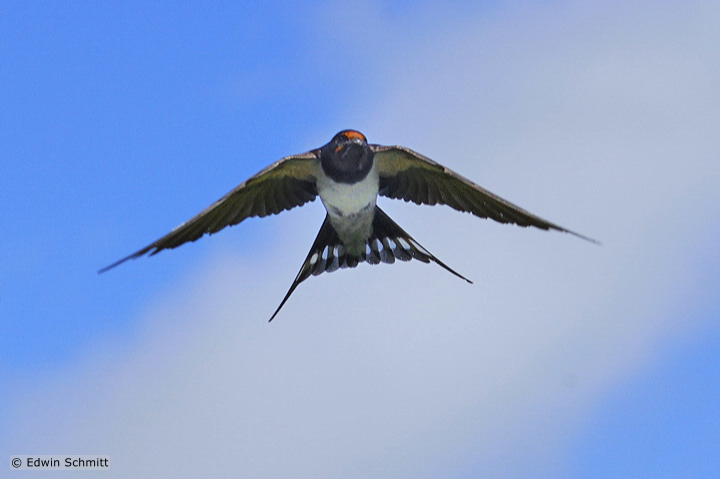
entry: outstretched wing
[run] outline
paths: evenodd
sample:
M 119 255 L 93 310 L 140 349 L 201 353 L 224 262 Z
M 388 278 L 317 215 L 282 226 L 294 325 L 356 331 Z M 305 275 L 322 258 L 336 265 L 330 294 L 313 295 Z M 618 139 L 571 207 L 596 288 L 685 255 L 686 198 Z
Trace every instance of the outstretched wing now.
M 272 164 L 244 182 L 197 215 L 174 229 L 163 237 L 132 254 L 100 270 L 100 274 L 128 260 L 148 254 L 153 255 L 162 250 L 175 248 L 187 242 L 195 241 L 205 234 L 212 234 L 228 226 L 237 224 L 249 217 L 261 217 L 282 212 L 315 199 L 317 195 L 316 180 L 320 173 L 319 150 L 313 150 L 306 153 L 286 157 Z
M 272 321 L 297 287 L 302 282 L 312 275 L 316 276 L 326 272 L 332 272 L 342 268 L 354 268 L 361 262 L 366 262 L 373 265 L 381 262 L 391 264 L 396 260 L 405 261 L 416 259 L 425 263 L 434 262 L 453 274 L 469 283 L 473 283 L 449 267 L 424 248 L 376 205 L 372 226 L 372 235 L 366 240 L 365 249 L 358 257 L 346 254 L 344 246 L 327 216 L 299 272 L 281 303 L 270 319 Z
M 376 164 L 380 177 L 380 194 L 387 197 L 411 201 L 417 204 L 445 204 L 459 211 L 468 212 L 482 218 L 489 218 L 502 223 L 511 223 L 521 226 L 532 226 L 545 230 L 552 229 L 569 233 L 593 243 L 599 243 L 590 238 L 557 225 L 533 214 L 494 194 L 438 163 L 410 149 L 400 146 L 369 145 L 375 153 Z

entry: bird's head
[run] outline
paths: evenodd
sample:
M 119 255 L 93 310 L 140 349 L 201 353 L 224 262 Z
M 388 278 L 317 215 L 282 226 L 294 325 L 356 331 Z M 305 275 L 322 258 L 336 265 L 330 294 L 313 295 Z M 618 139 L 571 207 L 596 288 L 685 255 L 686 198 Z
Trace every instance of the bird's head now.
M 332 140 L 321 149 L 321 162 L 323 170 L 335 181 L 345 183 L 352 183 L 362 180 L 372 168 L 373 160 L 373 153 L 369 146 L 365 137 L 362 133 L 354 130 L 343 130 L 335 135 Z

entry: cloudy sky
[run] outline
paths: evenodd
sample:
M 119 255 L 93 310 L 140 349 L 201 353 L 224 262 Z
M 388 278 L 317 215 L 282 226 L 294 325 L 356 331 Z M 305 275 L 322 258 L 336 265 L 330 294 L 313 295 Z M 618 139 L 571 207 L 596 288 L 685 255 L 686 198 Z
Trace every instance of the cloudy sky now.
M 720 250 L 720 5 L 716 2 L 365 2 L 238 2 L 222 6 L 132 3 L 120 8 L 50 2 L 5 2 L 0 9 L 0 163 L 3 235 L 0 262 L 0 461 L 17 455 L 73 454 L 110 456 L 110 471 L 72 472 L 72 477 L 708 477 L 720 475 Z M 381 198 L 379 205 L 432 253 L 475 283 L 470 286 L 436 266 L 417 263 L 357 267 L 303 282 L 273 323 L 266 323 L 293 280 L 325 216 L 320 202 L 272 218 L 254 219 L 183 248 L 130 262 L 99 277 L 95 271 L 161 236 L 276 159 L 319 146 L 343 128 L 358 128 L 374 143 L 408 145 L 542 217 L 601 241 L 600 247 L 568 235 L 497 224 L 441 207 L 421 207 Z M 11 477 L 66 477 L 63 472 L 12 470 Z

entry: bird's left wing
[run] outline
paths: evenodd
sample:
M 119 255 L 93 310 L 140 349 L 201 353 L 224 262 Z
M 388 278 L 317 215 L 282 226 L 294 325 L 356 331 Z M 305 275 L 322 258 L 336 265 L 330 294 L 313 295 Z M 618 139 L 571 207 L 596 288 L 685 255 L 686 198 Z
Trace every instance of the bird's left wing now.
M 237 224 L 249 217 L 261 217 L 282 212 L 315 199 L 317 195 L 316 182 L 320 169 L 318 158 L 320 150 L 313 150 L 302 154 L 289 156 L 272 164 L 244 182 L 197 215 L 174 229 L 170 233 L 132 254 L 100 270 L 100 274 L 128 260 L 148 254 L 153 255 L 162 250 L 175 248 L 187 242 L 195 241 L 205 234 L 212 234 L 228 226 Z
M 375 154 L 376 166 L 380 176 L 380 195 L 427 205 L 445 204 L 459 211 L 468 212 L 482 218 L 489 218 L 502 223 L 512 223 L 521 226 L 533 226 L 545 230 L 552 229 L 569 233 L 591 242 L 597 243 L 597 241 L 557 225 L 533 214 L 496 195 L 440 164 L 410 149 L 400 146 L 369 145 Z

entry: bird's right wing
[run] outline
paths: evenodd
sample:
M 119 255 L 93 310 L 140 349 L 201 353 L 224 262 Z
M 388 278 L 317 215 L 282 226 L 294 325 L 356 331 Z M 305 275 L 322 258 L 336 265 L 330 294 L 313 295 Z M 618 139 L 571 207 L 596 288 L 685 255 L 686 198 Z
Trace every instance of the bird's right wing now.
M 128 260 L 148 254 L 153 255 L 162 250 L 175 248 L 187 242 L 195 241 L 205 234 L 212 234 L 228 226 L 237 224 L 249 217 L 261 217 L 282 212 L 315 199 L 317 195 L 316 180 L 320 173 L 319 150 L 313 150 L 302 154 L 285 157 L 269 166 L 244 182 L 197 215 L 174 229 L 170 233 L 132 254 L 100 270 L 100 274 Z
M 396 146 L 369 145 L 375 153 L 376 163 L 380 176 L 380 195 L 428 205 L 445 204 L 459 211 L 471 213 L 481 218 L 489 218 L 502 223 L 510 223 L 525 227 L 532 226 L 545 230 L 551 229 L 568 233 L 597 244 L 596 240 L 567 229 L 535 215 L 487 190 L 440 164 L 408 148 Z
M 465 211 L 481 218 L 490 218 L 501 223 L 513 223 L 520 226 L 532 226 L 546 230 L 550 229 L 566 232 L 593 243 L 598 241 L 562 227 L 531 213 L 487 190 L 455 172 L 423 155 L 403 146 L 392 146 L 370 145 L 375 154 L 375 159 L 380 177 L 380 195 L 392 198 L 400 198 L 414 203 L 430 205 L 445 204 L 459 211 Z

